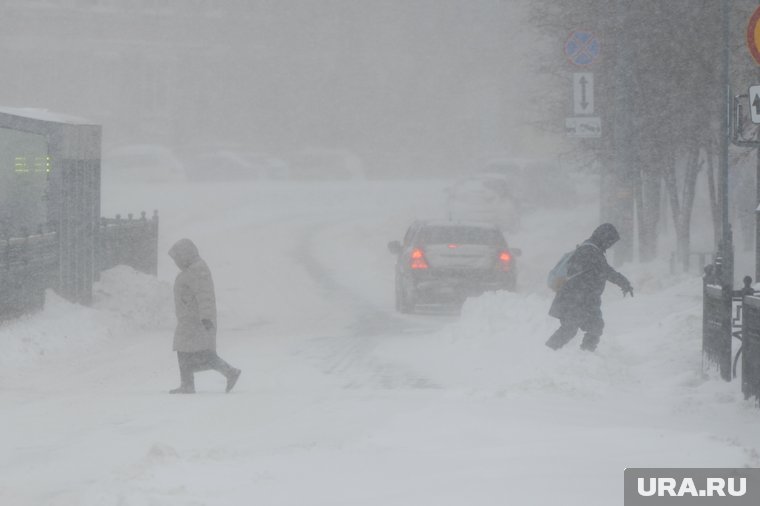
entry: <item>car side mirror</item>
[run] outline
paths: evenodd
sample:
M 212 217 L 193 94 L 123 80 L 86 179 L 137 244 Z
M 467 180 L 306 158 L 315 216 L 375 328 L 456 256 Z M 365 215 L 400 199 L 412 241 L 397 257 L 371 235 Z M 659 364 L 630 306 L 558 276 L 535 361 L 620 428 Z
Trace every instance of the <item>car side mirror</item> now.
M 519 248 L 510 248 L 510 250 L 509 251 L 514 255 L 518 257 L 522 255 L 522 250 Z
M 387 246 L 390 253 L 394 254 L 395 255 L 399 255 L 402 251 L 402 247 L 400 242 L 396 240 L 389 242 Z

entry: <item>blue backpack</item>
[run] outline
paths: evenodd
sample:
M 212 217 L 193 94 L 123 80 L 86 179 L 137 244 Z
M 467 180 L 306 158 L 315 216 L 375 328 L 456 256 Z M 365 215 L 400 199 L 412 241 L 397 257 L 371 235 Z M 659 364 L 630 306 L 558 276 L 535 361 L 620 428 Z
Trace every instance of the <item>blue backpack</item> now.
M 568 252 L 563 255 L 555 266 L 549 273 L 547 279 L 547 286 L 556 292 L 558 292 L 565 283 L 571 279 L 586 273 L 589 269 L 576 273 L 571 276 L 568 276 L 569 261 L 580 246 L 578 246 L 575 250 Z M 587 244 L 599 250 L 599 247 L 589 241 L 585 241 L 581 246 Z
M 574 250 L 564 254 L 553 268 L 549 272 L 547 278 L 547 286 L 555 292 L 559 291 L 568 279 L 568 265 L 570 260 L 575 252 Z

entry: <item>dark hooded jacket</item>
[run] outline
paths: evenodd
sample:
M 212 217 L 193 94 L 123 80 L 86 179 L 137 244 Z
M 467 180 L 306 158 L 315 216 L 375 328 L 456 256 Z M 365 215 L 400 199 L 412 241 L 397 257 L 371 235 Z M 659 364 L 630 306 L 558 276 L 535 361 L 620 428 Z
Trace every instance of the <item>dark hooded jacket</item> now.
M 190 239 L 181 239 L 168 251 L 181 271 L 176 278 L 174 286 L 174 294 L 177 323 L 174 337 L 173 350 L 183 352 L 194 352 L 216 349 L 216 306 L 213 280 L 209 268 L 199 255 L 198 249 Z M 207 330 L 202 323 L 203 319 L 210 320 L 213 324 L 213 328 Z
M 598 226 L 590 238 L 579 246 L 574 253 L 568 263 L 568 279 L 556 295 L 549 312 L 551 316 L 558 318 L 581 322 L 600 313 L 601 303 L 601 296 L 608 280 L 626 290 L 631 288 L 627 278 L 612 268 L 608 263 L 605 256 L 605 251 L 619 240 L 619 234 L 613 225 L 606 223 Z

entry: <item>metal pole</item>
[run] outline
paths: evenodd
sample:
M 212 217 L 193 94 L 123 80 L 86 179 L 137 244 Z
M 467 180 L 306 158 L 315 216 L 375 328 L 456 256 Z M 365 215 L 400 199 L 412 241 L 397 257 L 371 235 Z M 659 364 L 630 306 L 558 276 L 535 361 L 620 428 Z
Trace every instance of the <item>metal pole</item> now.
M 760 147 L 758 147 L 756 157 L 756 189 L 755 228 L 755 282 L 760 281 Z M 737 122 L 741 122 L 741 119 L 737 117 Z
M 633 249 L 635 229 L 634 224 L 634 182 L 633 171 L 637 169 L 634 162 L 632 99 L 633 95 L 631 87 L 633 80 L 631 73 L 634 45 L 630 39 L 628 25 L 632 14 L 629 0 L 617 0 L 615 6 L 616 22 L 619 32 L 617 39 L 617 51 L 614 74 L 615 78 L 615 103 L 613 153 L 614 166 L 612 203 L 614 211 L 613 222 L 620 233 L 621 238 L 613 250 L 613 264 L 618 266 L 633 259 Z
M 755 281 L 760 280 L 760 204 L 760 146 L 757 150 L 756 159 L 756 190 L 755 229 Z
M 730 41 L 730 5 L 729 0 L 723 0 L 722 6 L 723 28 L 723 52 L 722 65 L 723 87 L 723 110 L 721 115 L 720 158 L 720 173 L 721 207 L 722 222 L 720 254 L 722 261 L 722 274 L 721 279 L 723 287 L 733 287 L 733 256 L 732 235 L 729 220 L 729 208 L 728 204 L 729 192 L 728 177 L 729 155 L 728 151 L 730 140 L 730 109 L 731 99 L 729 73 Z

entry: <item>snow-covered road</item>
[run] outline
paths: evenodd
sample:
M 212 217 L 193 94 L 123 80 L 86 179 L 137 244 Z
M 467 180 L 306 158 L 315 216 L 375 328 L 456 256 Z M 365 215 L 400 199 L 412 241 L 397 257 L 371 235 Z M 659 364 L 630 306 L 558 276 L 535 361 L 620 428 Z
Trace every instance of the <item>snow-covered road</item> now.
M 509 241 L 522 248 L 520 293 L 492 293 L 467 302 L 460 315 L 445 311 L 409 316 L 393 312 L 393 259 L 385 243 L 400 238 L 412 219 L 441 216 L 445 181 L 302 184 L 267 183 L 104 188 L 104 214 L 158 208 L 161 212 L 161 252 L 182 236 L 194 239 L 215 275 L 220 323 L 219 354 L 244 371 L 234 393 L 223 395 L 224 379 L 211 372 L 198 375 L 196 396 L 170 396 L 166 392 L 178 382 L 176 359 L 171 350 L 172 315 L 171 284 L 177 268 L 162 253 L 157 280 L 120 267 L 103 274 L 92 309 L 74 306 L 50 294 L 45 312 L 0 327 L 0 505 L 20 505 L 386 505 L 621 504 L 624 467 L 760 467 L 760 412 L 742 400 L 737 387 L 700 375 L 700 279 L 667 277 L 658 265 L 623 267 L 637 288 L 636 299 L 623 299 L 613 286 L 605 295 L 606 332 L 597 354 L 582 353 L 575 342 L 556 354 L 542 345 L 556 324 L 546 313 L 551 298 L 542 281 L 557 256 L 585 237 L 596 224 L 596 207 L 537 212 L 525 217 L 523 230 Z

